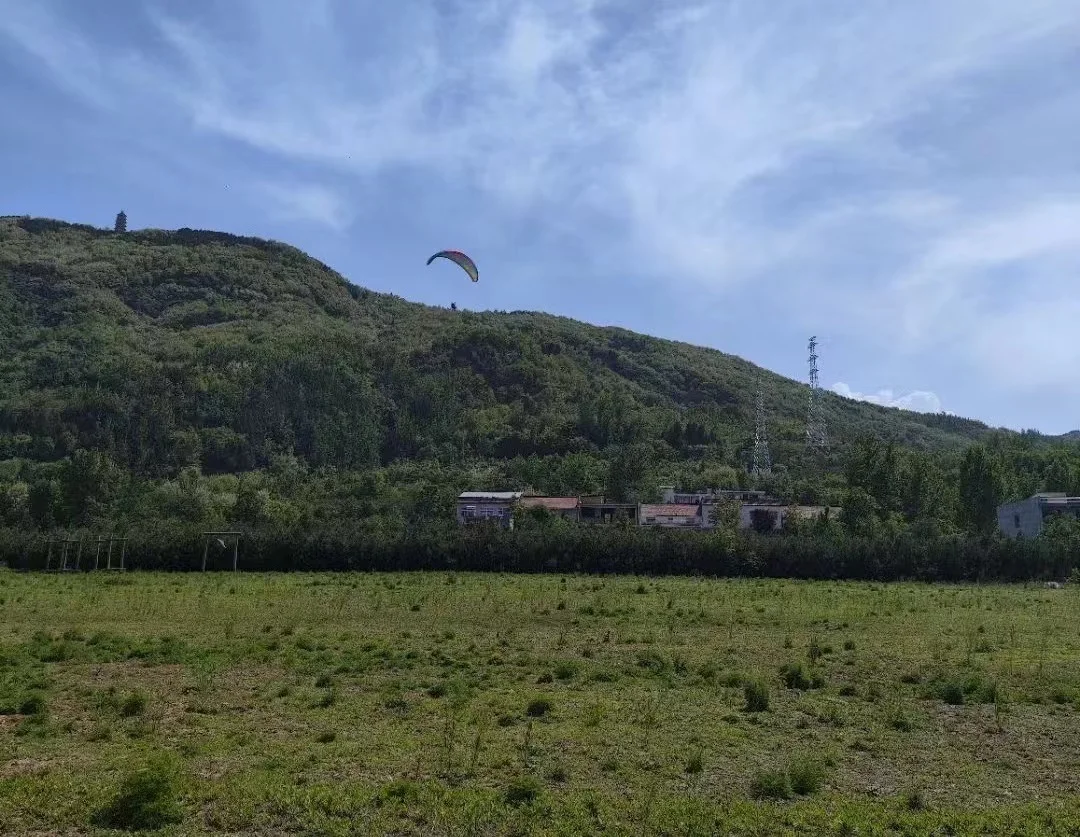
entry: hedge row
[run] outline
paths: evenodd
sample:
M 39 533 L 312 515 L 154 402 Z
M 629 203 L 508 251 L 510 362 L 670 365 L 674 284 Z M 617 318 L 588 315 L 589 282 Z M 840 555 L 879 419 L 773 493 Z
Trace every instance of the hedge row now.
M 340 527 L 335 529 L 275 532 L 253 531 L 244 533 L 239 552 L 239 569 L 246 571 L 402 571 L 435 570 L 665 575 L 750 576 L 831 579 L 957 581 L 1021 581 L 1066 578 L 1075 561 L 1064 547 L 1040 541 L 1016 541 L 997 538 L 946 538 L 922 541 L 909 537 L 881 540 L 831 536 L 762 536 L 750 534 L 680 532 L 636 528 L 576 527 L 546 531 L 471 529 L 421 532 L 391 539 Z M 189 571 L 200 570 L 205 539 L 199 530 L 166 527 L 130 533 L 124 561 L 128 569 Z M 0 559 L 15 569 L 44 570 L 49 538 L 25 532 L 0 530 Z M 209 569 L 231 569 L 231 550 L 215 545 L 209 551 Z M 83 570 L 93 563 L 93 546 L 83 547 Z

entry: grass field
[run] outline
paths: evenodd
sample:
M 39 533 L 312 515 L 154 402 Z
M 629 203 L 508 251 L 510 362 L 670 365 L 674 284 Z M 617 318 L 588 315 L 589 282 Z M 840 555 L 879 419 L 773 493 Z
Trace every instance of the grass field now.
M 114 826 L 164 825 L 162 833 L 305 834 L 1061 834 L 1080 834 L 1080 639 L 1077 590 L 1030 587 L 961 587 L 810 582 L 426 574 L 422 575 L 37 575 L 4 573 L 0 583 L 0 830 L 20 834 L 90 834 Z

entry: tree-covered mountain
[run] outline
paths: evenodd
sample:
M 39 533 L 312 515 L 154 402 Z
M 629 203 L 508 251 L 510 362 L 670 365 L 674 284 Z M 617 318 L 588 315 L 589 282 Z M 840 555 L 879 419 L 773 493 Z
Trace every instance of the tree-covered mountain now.
M 103 519 L 173 516 L 206 523 L 267 514 L 286 521 L 381 515 L 399 524 L 417 517 L 446 516 L 453 494 L 464 488 L 509 487 L 650 499 L 661 481 L 689 485 L 746 484 L 757 388 L 764 390 L 773 462 L 785 466 L 767 487 L 784 496 L 833 501 L 864 471 L 851 471 L 852 457 L 868 457 L 863 439 L 891 440 L 903 456 L 931 463 L 949 480 L 959 473 L 961 452 L 977 440 L 1030 452 L 1026 475 L 1004 485 L 1042 485 L 1046 437 L 994 431 L 977 421 L 889 409 L 824 393 L 823 406 L 832 444 L 825 462 L 807 462 L 802 444 L 808 387 L 718 351 L 533 312 L 471 312 L 436 308 L 365 290 L 294 248 L 274 242 L 194 229 L 115 231 L 45 219 L 8 217 L 0 220 L 0 509 L 10 525 L 84 525 Z
M 737 465 L 751 442 L 754 388 L 761 382 L 771 423 L 775 461 L 799 462 L 807 387 L 721 352 L 532 312 L 476 313 L 434 308 L 363 290 L 292 247 L 267 241 L 196 230 L 115 232 L 47 220 L 15 218 L 0 224 L 1 434 L 2 455 L 48 460 L 85 448 L 104 451 L 138 472 L 161 473 L 198 461 L 208 473 L 241 471 L 266 465 L 272 453 L 290 449 L 309 464 L 361 469 L 403 458 L 510 457 L 602 451 L 609 446 L 665 440 L 676 459 L 706 446 L 717 459 Z M 954 449 L 988 432 L 979 422 L 887 409 L 826 394 L 824 408 L 835 450 L 866 432 L 932 450 Z

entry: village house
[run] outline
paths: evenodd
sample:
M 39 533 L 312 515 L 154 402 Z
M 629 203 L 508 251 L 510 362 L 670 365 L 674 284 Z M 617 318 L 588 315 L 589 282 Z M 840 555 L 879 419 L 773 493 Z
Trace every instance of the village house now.
M 526 510 L 538 508 L 544 509 L 551 515 L 560 517 L 569 521 L 580 521 L 580 502 L 578 497 L 526 496 L 522 496 L 517 504 Z
M 782 530 L 788 517 L 793 515 L 804 520 L 815 520 L 824 517 L 834 519 L 841 512 L 838 507 L 788 505 L 778 502 L 766 502 L 764 503 L 745 503 L 740 506 L 739 515 L 739 529 L 754 529 L 761 531 L 778 531 Z
M 764 502 L 768 500 L 766 492 L 760 490 L 740 489 L 714 489 L 698 492 L 679 492 L 672 486 L 663 486 L 660 488 L 661 502 L 668 504 L 714 504 L 732 501 L 758 503 Z
M 1041 532 L 1045 521 L 1056 514 L 1066 514 L 1080 518 L 1080 497 L 1071 497 L 1063 492 L 1042 492 L 1025 499 L 1004 504 L 998 507 L 997 517 L 1000 530 L 1005 536 L 1030 538 L 1038 536 Z
M 581 522 L 593 524 L 598 523 L 610 523 L 627 520 L 633 523 L 637 523 L 637 503 L 618 502 L 602 496 L 588 496 L 580 498 L 579 513 Z
M 481 523 L 494 523 L 505 528 L 513 528 L 512 510 L 514 503 L 522 497 L 521 492 L 511 491 L 498 492 L 468 491 L 460 494 L 457 499 L 457 521 L 459 525 L 469 525 Z
M 640 526 L 657 526 L 667 528 L 708 528 L 712 525 L 707 506 L 699 504 L 673 503 L 662 503 L 658 504 L 643 504 L 639 505 L 638 522 Z

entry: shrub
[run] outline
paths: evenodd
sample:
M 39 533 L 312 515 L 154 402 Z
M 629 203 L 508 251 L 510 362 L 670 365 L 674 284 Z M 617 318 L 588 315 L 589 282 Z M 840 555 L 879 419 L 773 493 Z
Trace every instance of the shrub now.
M 769 692 L 767 684 L 760 680 L 751 680 L 744 683 L 744 689 L 745 709 L 749 712 L 760 712 L 768 710 L 769 706 Z
M 140 715 L 144 712 L 148 702 L 148 699 L 145 693 L 137 691 L 128 695 L 122 702 L 119 709 L 122 717 L 132 717 Z
M 805 671 L 800 663 L 795 662 L 786 664 L 780 668 L 780 676 L 787 688 L 804 690 L 822 688 L 825 683 L 825 677 L 818 671 Z
M 540 697 L 531 701 L 526 708 L 526 714 L 531 717 L 542 717 L 546 715 L 552 710 L 553 706 L 552 701 L 545 697 Z
M 181 821 L 183 817 L 180 801 L 180 779 L 178 767 L 172 757 L 160 755 L 152 758 L 145 767 L 130 774 L 124 779 L 112 800 L 95 815 L 96 824 L 102 827 L 133 831 L 138 830 L 155 830 Z
M 46 714 L 47 710 L 47 704 L 44 695 L 37 693 L 32 693 L 25 696 L 18 706 L 19 714 L 30 716 L 42 716 Z
M 781 678 L 787 688 L 792 689 L 800 689 L 805 690 L 810 688 L 810 679 L 806 676 L 801 663 L 794 662 L 783 665 L 780 669 Z
M 935 679 L 928 684 L 925 690 L 925 696 L 936 698 L 950 705 L 961 705 L 966 702 L 973 703 L 995 703 L 998 688 L 996 682 L 984 680 L 977 674 L 972 674 L 962 680 L 955 677 L 944 677 Z

